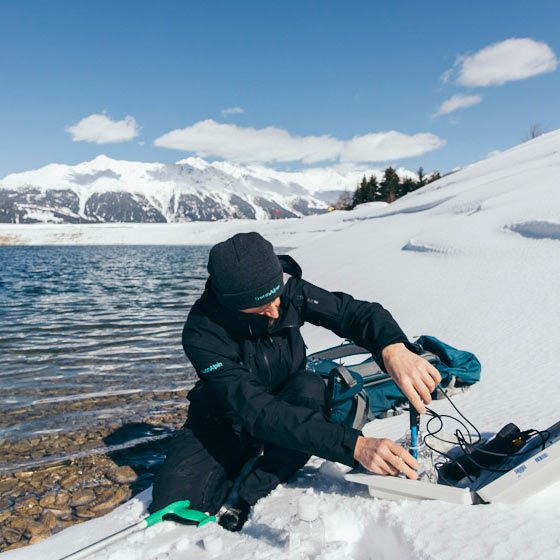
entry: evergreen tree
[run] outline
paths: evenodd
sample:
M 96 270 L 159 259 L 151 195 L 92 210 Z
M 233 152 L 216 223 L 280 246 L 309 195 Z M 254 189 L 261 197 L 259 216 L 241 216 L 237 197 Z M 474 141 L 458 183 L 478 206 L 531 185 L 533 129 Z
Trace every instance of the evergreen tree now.
M 361 182 L 358 186 L 354 192 L 352 203 L 352 209 L 356 206 L 365 202 L 364 197 L 364 193 L 366 189 L 367 185 L 367 180 L 364 174 Z
M 377 182 L 376 176 L 372 174 L 366 186 L 365 197 L 369 203 L 377 200 L 379 186 Z
M 418 180 L 407 178 L 401 180 L 397 173 L 393 167 L 389 167 L 385 169 L 383 179 L 379 183 L 375 175 L 371 175 L 368 180 L 365 175 L 353 193 L 346 191 L 345 198 L 341 195 L 336 206 L 339 209 L 350 209 L 360 204 L 375 201 L 385 201 L 389 203 L 434 181 L 442 177 L 439 172 L 435 171 L 429 176 L 425 175 L 423 167 L 418 168 Z
M 426 183 L 423 167 L 420 167 L 418 171 L 418 176 L 417 187 L 415 188 L 419 188 L 425 185 Z
M 381 200 L 388 202 L 393 202 L 396 198 L 396 194 L 398 190 L 400 181 L 398 176 L 396 172 L 391 166 L 385 169 L 383 180 L 381 181 L 380 188 Z
M 413 178 L 407 177 L 402 182 L 399 186 L 397 198 L 398 198 L 412 192 L 418 188 L 417 183 Z
M 427 180 L 426 184 L 433 182 L 441 178 L 441 173 L 440 175 L 439 171 L 433 171 L 432 173 Z

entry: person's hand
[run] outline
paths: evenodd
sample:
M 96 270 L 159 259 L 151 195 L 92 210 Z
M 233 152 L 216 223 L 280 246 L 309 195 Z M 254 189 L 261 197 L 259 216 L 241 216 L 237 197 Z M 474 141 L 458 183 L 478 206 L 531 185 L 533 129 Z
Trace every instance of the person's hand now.
M 359 436 L 354 451 L 354 457 L 363 467 L 372 472 L 385 475 L 396 475 L 400 473 L 405 474 L 408 478 L 417 479 L 418 475 L 415 471 L 418 467 L 417 461 L 402 447 L 390 439 L 382 439 Z
M 385 347 L 382 351 L 382 357 L 386 370 L 401 389 L 412 405 L 419 413 L 424 414 L 426 410 L 424 404 L 431 403 L 431 394 L 441 381 L 441 376 L 438 370 L 426 360 L 407 349 L 403 343 L 397 343 Z

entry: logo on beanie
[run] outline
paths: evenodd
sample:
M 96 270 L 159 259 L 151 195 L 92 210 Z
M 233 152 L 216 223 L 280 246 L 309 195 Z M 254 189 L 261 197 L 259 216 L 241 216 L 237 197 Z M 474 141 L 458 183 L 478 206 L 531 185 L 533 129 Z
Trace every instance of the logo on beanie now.
M 203 374 L 209 373 L 218 369 L 223 366 L 223 363 L 221 362 L 217 362 L 213 364 L 202 370 L 201 371 L 202 375 Z
M 255 301 L 260 301 L 276 293 L 280 288 L 280 284 L 278 284 L 278 285 L 270 290 L 264 294 L 259 296 L 255 296 Z

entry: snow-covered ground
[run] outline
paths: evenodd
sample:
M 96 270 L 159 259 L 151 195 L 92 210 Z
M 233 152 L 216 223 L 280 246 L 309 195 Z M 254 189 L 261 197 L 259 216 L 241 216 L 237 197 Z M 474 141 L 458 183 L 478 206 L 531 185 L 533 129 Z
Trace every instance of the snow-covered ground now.
M 152 223 L 78 224 L 0 224 L 0 244 L 13 245 L 212 245 L 239 232 L 250 231 L 257 231 L 266 236 L 275 246 L 295 247 L 346 227 L 347 221 L 369 216 L 374 211 L 381 211 L 388 204 L 381 202 L 360 205 L 353 212 L 335 211 L 302 219 L 252 220 L 226 220 L 209 223 L 205 222 L 171 223 L 166 224 Z
M 430 333 L 456 346 L 476 353 L 483 365 L 482 380 L 469 391 L 454 398 L 456 405 L 484 432 L 496 431 L 510 421 L 523 428 L 544 429 L 557 421 L 560 392 L 558 324 L 560 319 L 560 131 L 556 131 L 480 162 L 436 182 L 388 206 L 363 207 L 352 213 L 337 213 L 294 221 L 262 223 L 257 229 L 277 245 L 297 247 L 291 254 L 301 263 L 306 278 L 328 289 L 344 290 L 360 298 L 379 301 L 390 309 L 410 337 Z M 285 558 L 285 532 L 299 496 L 312 491 L 319 497 L 329 539 L 342 542 L 338 551 L 327 551 L 323 557 L 365 559 L 560 559 L 560 482 L 520 504 L 461 506 L 439 502 L 387 501 L 370 498 L 364 487 L 343 481 L 344 467 L 314 457 L 292 482 L 280 487 L 258 503 L 242 533 L 227 533 L 214 523 L 199 529 L 164 522 L 91 557 L 111 560 L 209 558 L 200 542 L 209 531 L 220 535 L 225 549 L 217 558 Z M 5 553 L 6 560 L 54 559 L 142 518 L 149 499 L 149 490 L 104 517 L 72 527 L 36 545 Z M 366 435 L 397 438 L 406 431 L 408 418 L 404 415 L 373 422 L 366 427 Z M 199 242 L 212 243 L 250 225 L 233 223 L 194 225 Z M 337 337 L 321 329 L 304 327 L 310 351 L 331 345 Z M 433 404 L 439 412 L 452 411 L 445 401 Z

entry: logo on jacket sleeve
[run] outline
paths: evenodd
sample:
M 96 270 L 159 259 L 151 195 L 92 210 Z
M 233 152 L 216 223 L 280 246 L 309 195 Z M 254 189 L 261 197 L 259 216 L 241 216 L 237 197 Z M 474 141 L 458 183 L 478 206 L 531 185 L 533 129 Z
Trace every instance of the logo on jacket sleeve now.
M 205 374 L 210 373 L 220 368 L 221 367 L 223 367 L 223 363 L 221 361 L 212 364 L 206 368 L 202 370 L 201 371 L 202 374 Z

